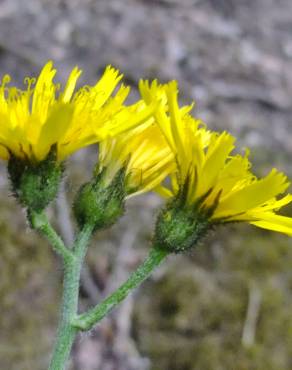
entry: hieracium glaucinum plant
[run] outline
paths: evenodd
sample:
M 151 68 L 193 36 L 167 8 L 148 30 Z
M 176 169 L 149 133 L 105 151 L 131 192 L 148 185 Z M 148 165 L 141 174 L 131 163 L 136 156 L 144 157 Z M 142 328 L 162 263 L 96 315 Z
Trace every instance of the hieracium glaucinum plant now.
M 120 84 L 122 77 L 117 70 L 109 66 L 95 85 L 75 88 L 81 72 L 77 67 L 73 69 L 64 87 L 54 82 L 56 72 L 51 61 L 43 67 L 38 78 L 26 78 L 23 90 L 10 85 L 10 77 L 6 74 L 2 79 L 0 90 L 0 157 L 8 162 L 8 172 L 13 193 L 26 212 L 31 227 L 47 238 L 53 249 L 61 257 L 64 272 L 62 310 L 49 370 L 65 370 L 75 338 L 80 331 L 90 330 L 135 288 L 142 283 L 167 255 L 190 250 L 216 225 L 240 221 L 247 222 L 259 227 L 292 235 L 292 218 L 277 214 L 278 210 L 292 201 L 292 195 L 285 193 L 289 185 L 286 175 L 274 169 L 264 178 L 259 179 L 252 173 L 247 151 L 244 155 L 234 154 L 235 138 L 226 132 L 219 133 L 210 130 L 202 122 L 191 115 L 192 105 L 179 107 L 177 85 L 175 81 L 162 85 L 157 82 L 141 81 L 139 85 L 141 99 L 130 105 L 125 103 L 130 88 Z M 83 313 L 79 313 L 78 306 L 80 274 L 89 243 L 94 232 L 115 223 L 123 213 L 126 199 L 152 190 L 168 200 L 159 213 L 149 255 L 120 287 L 95 307 Z M 47 219 L 45 209 L 56 197 L 66 163 L 66 158 L 78 150 L 93 144 L 98 144 L 98 159 L 91 178 L 77 191 L 72 210 L 78 227 L 73 245 L 67 247 Z

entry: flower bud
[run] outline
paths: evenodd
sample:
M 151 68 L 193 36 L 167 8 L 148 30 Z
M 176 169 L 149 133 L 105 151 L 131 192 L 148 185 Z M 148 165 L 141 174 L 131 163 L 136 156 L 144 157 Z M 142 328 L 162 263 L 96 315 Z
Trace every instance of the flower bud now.
M 21 159 L 11 155 L 8 164 L 8 171 L 13 193 L 15 196 L 24 207 L 39 212 L 46 208 L 49 203 L 56 197 L 64 169 L 63 163 L 58 163 L 56 159 L 56 148 L 53 146 L 46 159 L 40 162 L 32 163 L 24 159 Z
M 110 184 L 106 184 L 104 180 L 104 172 L 98 174 L 89 182 L 83 185 L 77 195 L 74 204 L 74 213 L 79 226 L 81 228 L 86 224 L 94 225 L 95 230 L 109 226 L 115 223 L 124 211 L 124 200 L 126 195 L 125 186 L 125 170 L 123 167 L 115 176 Z
M 173 200 L 160 212 L 156 224 L 154 240 L 154 244 L 169 251 L 171 253 L 178 253 L 186 251 L 195 246 L 207 233 L 211 226 L 206 215 L 199 214 L 195 208 L 191 207 L 183 206 L 175 200 Z

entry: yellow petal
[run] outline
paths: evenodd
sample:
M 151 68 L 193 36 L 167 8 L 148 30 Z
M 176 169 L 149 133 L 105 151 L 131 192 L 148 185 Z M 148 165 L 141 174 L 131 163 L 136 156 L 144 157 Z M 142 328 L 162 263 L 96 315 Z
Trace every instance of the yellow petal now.
M 93 86 L 90 92 L 89 97 L 94 103 L 92 107 L 94 109 L 100 109 L 105 103 L 113 92 L 119 82 L 123 76 L 119 74 L 119 71 L 110 66 L 107 66 L 102 76 L 95 86 Z
M 265 178 L 256 181 L 234 192 L 231 192 L 230 196 L 227 196 L 223 201 L 219 203 L 218 207 L 216 210 L 214 217 L 223 217 L 232 215 L 237 213 L 244 212 L 261 205 L 277 195 L 282 193 L 288 188 L 289 184 L 285 175 L 273 169 Z
M 36 84 L 33 95 L 32 104 L 32 113 L 38 113 L 41 117 L 45 117 L 50 103 L 53 99 L 55 95 L 55 88 L 53 84 L 53 79 L 56 73 L 56 69 L 53 69 L 53 65 L 52 61 L 48 61 L 41 71 Z
M 77 66 L 71 71 L 71 72 L 66 85 L 63 93 L 61 97 L 61 101 L 64 103 L 69 102 L 74 92 L 75 87 L 78 79 L 80 76 L 82 72 Z
M 259 221 L 255 221 L 249 222 L 252 224 L 258 227 L 282 233 L 292 236 L 292 218 L 271 213 L 265 213 L 267 214 L 262 214 Z
M 217 179 L 223 169 L 228 156 L 233 149 L 234 145 L 235 138 L 225 132 L 219 136 L 215 138 L 209 145 L 204 166 L 202 172 L 199 176 L 198 189 L 197 196 L 200 196 L 205 193 L 210 189 L 214 187 Z
M 166 90 L 168 101 L 169 110 L 170 118 L 170 125 L 172 133 L 173 141 L 176 146 L 178 154 L 181 160 L 181 162 L 185 162 L 187 160 L 185 152 L 185 148 L 184 144 L 185 128 L 182 121 L 181 117 L 181 113 L 178 105 L 177 96 L 178 92 L 177 89 L 177 85 L 176 81 L 172 81 L 167 85 Z
M 155 193 L 156 192 L 163 197 L 168 198 L 173 197 L 171 196 L 175 196 L 174 195 L 171 190 L 164 186 L 160 185 L 154 188 Z
M 292 194 L 287 194 L 287 195 L 283 197 L 280 199 L 275 199 L 277 198 L 272 199 L 262 206 L 254 209 L 254 212 L 259 212 L 273 210 L 278 210 L 284 206 L 292 202 Z
M 55 106 L 51 113 L 49 117 L 42 127 L 35 151 L 35 154 L 38 159 L 43 159 L 48 153 L 52 145 L 60 142 L 65 135 L 67 130 L 70 125 L 73 113 L 73 109 L 71 105 L 61 104 Z
M 10 156 L 8 150 L 0 144 L 0 158 L 6 160 L 8 160 Z

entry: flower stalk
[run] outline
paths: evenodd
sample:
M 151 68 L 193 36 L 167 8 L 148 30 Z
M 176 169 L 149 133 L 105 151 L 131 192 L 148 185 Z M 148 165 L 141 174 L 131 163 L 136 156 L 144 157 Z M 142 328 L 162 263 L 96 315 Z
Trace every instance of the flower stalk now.
M 72 323 L 74 327 L 80 330 L 85 331 L 89 330 L 101 320 L 114 308 L 122 301 L 150 275 L 155 268 L 159 266 L 169 253 L 169 252 L 165 250 L 158 247 L 152 247 L 148 256 L 142 264 L 141 264 L 136 271 L 132 273 L 128 280 L 123 284 L 107 298 L 95 307 L 86 313 L 78 316 Z
M 36 230 L 48 240 L 57 254 L 62 257 L 64 271 L 63 284 L 63 295 L 62 299 L 60 321 L 58 327 L 57 335 L 51 360 L 50 365 L 48 370 L 65 370 L 68 363 L 72 347 L 77 334 L 81 331 L 85 331 L 89 330 L 101 320 L 136 288 L 144 281 L 161 262 L 165 259 L 169 252 L 158 245 L 154 245 L 151 249 L 148 256 L 142 264 L 132 274 L 126 282 L 99 304 L 87 312 L 82 314 L 78 315 L 78 309 L 80 278 L 82 268 L 90 240 L 94 231 L 95 225 L 88 223 L 83 226 L 71 248 L 66 247 L 61 238 L 50 224 L 45 213 L 41 212 L 29 211 L 28 216 L 32 228 Z
M 43 212 L 38 213 L 34 211 L 28 211 L 28 217 L 32 228 L 36 230 L 46 238 L 51 244 L 53 249 L 58 255 L 62 257 L 64 271 L 63 284 L 63 293 L 61 311 L 61 315 L 55 344 L 49 370 L 64 370 L 68 361 L 73 343 L 78 331 L 71 323 L 74 317 L 77 315 L 78 309 L 80 278 L 81 271 L 89 242 L 93 232 L 94 226 L 90 224 L 84 225 L 76 239 L 72 248 L 66 247 L 61 238 L 50 224 L 45 213 Z
M 72 253 L 65 245 L 61 238 L 56 232 L 49 222 L 49 221 L 46 215 L 43 211 L 39 213 L 34 211 L 28 211 L 28 218 L 30 222 L 32 228 L 37 231 L 44 236 L 50 243 L 53 249 L 58 255 L 62 257 L 64 261 L 68 262 L 72 259 L 74 259 L 74 255 Z
M 61 370 L 65 369 L 69 358 L 72 346 L 78 330 L 71 323 L 73 319 L 77 315 L 78 307 L 79 295 L 80 275 L 87 249 L 93 230 L 93 226 L 87 223 L 80 232 L 73 246 L 72 254 L 74 258 L 70 259 L 64 259 L 64 269 L 63 292 L 61 315 L 57 336 L 49 370 Z

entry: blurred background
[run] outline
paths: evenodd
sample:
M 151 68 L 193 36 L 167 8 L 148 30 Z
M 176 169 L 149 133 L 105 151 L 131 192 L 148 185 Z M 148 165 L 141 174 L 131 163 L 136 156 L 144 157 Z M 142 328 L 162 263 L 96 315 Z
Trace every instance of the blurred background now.
M 47 60 L 54 59 L 60 82 L 65 80 L 71 68 L 77 64 L 84 69 L 82 83 L 93 84 L 108 63 L 124 72 L 126 83 L 136 86 L 139 78 L 158 78 L 162 81 L 178 79 L 182 102 L 196 101 L 195 115 L 207 122 L 210 128 L 229 131 L 238 137 L 238 146 L 250 148 L 255 174 L 264 175 L 274 166 L 292 176 L 292 4 L 291 0 L 6 0 L 0 0 L 0 76 L 9 72 L 20 87 L 26 75 L 36 75 Z M 190 254 L 172 257 L 137 291 L 90 333 L 79 337 L 73 351 L 71 370 L 292 370 L 292 241 L 287 237 L 246 225 L 231 225 L 215 233 Z M 29 230 L 24 214 L 9 193 L 5 166 L 2 162 L 0 182 L 0 370 L 38 370 L 47 368 L 56 328 L 61 288 L 61 265 L 46 243 Z M 88 256 L 88 267 L 82 272 L 81 311 L 95 303 L 115 288 L 147 253 L 155 220 L 161 202 L 153 193 L 130 201 L 125 215 L 117 225 L 96 236 Z M 68 242 L 72 241 L 74 223 L 69 221 L 70 204 L 78 186 L 88 179 L 96 159 L 96 146 L 76 155 L 69 161 L 64 186 L 67 190 L 49 210 L 56 226 Z M 132 99 L 138 95 L 133 87 Z

